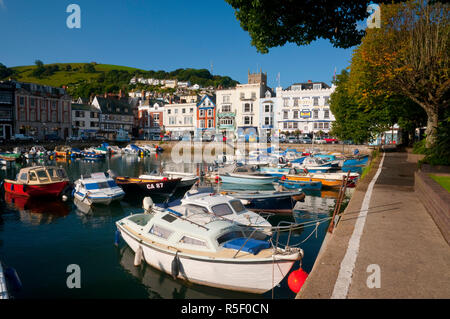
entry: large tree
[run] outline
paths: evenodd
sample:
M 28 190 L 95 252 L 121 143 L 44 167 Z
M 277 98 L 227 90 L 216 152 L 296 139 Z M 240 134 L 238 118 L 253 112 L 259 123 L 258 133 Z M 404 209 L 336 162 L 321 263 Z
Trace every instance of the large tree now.
M 348 48 L 359 44 L 365 33 L 364 29 L 358 28 L 358 23 L 366 19 L 369 15 L 367 8 L 372 1 L 366 0 L 337 0 L 333 1 L 325 0 L 226 0 L 235 10 L 236 17 L 240 22 L 242 28 L 250 33 L 252 45 L 261 53 L 267 53 L 270 48 L 284 45 L 289 42 L 299 45 L 306 45 L 320 38 L 329 40 L 335 47 Z M 399 1 L 380 0 L 376 3 L 390 3 Z
M 370 101 L 385 96 L 402 95 L 407 97 L 422 107 L 427 116 L 427 147 L 433 146 L 435 139 L 437 125 L 443 118 L 445 111 L 448 107 L 450 82 L 449 76 L 450 70 L 450 22 L 449 4 L 435 3 L 431 4 L 426 1 L 417 0 L 401 3 L 381 6 L 381 27 L 368 30 L 357 52 L 359 59 L 354 63 L 352 59 L 352 73 L 355 69 L 358 77 L 371 77 L 373 86 L 365 86 L 362 100 Z

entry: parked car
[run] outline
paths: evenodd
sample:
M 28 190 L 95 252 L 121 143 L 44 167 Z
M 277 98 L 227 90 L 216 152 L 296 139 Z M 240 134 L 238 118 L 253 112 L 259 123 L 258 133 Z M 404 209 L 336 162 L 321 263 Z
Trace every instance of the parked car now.
M 23 134 L 16 134 L 11 137 L 11 140 L 16 141 L 23 141 L 38 142 L 38 139 L 32 136 L 30 136 Z
M 304 144 L 310 144 L 312 143 L 312 139 L 308 137 L 304 137 L 300 139 L 299 142 L 299 143 Z
M 338 143 L 338 139 L 330 137 L 324 137 L 324 139 L 326 142 L 327 143 L 332 144 L 336 144 Z
M 288 143 L 299 143 L 299 141 L 297 137 L 295 136 L 289 136 L 287 139 Z
M 316 144 L 326 144 L 327 142 L 321 137 L 316 137 L 313 139 L 313 143 Z

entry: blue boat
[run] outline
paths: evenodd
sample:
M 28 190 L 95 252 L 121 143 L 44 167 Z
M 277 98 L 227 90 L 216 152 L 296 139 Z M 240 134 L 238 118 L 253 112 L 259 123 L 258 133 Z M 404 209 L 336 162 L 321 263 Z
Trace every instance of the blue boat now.
M 342 166 L 344 167 L 353 166 L 363 166 L 367 164 L 369 157 L 368 155 L 364 155 L 356 158 L 348 159 L 344 161 Z
M 278 183 L 282 186 L 287 189 L 293 189 L 312 190 L 321 190 L 322 188 L 322 183 L 319 181 L 295 181 L 279 180 Z

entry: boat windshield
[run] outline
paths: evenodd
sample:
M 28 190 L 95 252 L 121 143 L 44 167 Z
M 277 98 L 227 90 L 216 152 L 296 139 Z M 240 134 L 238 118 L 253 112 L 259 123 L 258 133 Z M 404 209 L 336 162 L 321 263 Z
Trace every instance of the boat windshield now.
M 245 236 L 242 231 L 235 231 L 228 232 L 218 237 L 217 240 L 218 244 L 220 245 L 230 240 L 238 238 L 245 237 Z
M 44 182 L 44 181 L 48 181 L 49 179 L 47 174 L 45 170 L 37 170 L 36 173 L 38 177 L 39 181 Z
M 85 184 L 85 188 L 88 190 L 103 189 L 114 187 L 116 186 L 115 182 L 113 181 L 104 181 L 106 182 L 101 182 L 91 183 Z
M 218 216 L 222 216 L 229 215 L 233 214 L 233 212 L 228 204 L 217 204 L 219 205 L 212 206 L 212 210 L 215 215 Z
M 60 180 L 61 178 L 58 173 L 56 169 L 50 168 L 47 169 L 48 174 L 52 180 Z
M 236 213 L 240 213 L 245 211 L 246 210 L 241 201 L 239 200 L 232 200 L 234 201 L 230 201 L 230 203 L 233 209 L 234 209 Z

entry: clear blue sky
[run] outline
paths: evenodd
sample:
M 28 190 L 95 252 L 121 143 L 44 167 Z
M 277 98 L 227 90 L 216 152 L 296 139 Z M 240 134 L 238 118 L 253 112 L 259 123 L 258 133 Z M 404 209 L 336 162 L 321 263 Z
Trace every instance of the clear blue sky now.
M 281 74 L 281 86 L 286 87 L 295 82 L 301 82 L 309 80 L 331 83 L 335 66 L 338 73 L 350 63 L 352 49 L 337 49 L 325 40 L 319 40 L 308 46 L 299 47 L 291 44 L 271 49 L 268 54 L 260 54 L 250 44 L 250 36 L 242 29 L 235 17 L 233 8 L 223 0 L 168 0 L 164 1 L 142 0 L 43 0 L 36 1 L 15 0 L 0 0 L 0 62 L 9 67 L 34 64 L 35 59 L 39 59 L 46 63 L 69 62 L 93 62 L 128 66 L 146 69 L 171 71 L 180 68 L 210 68 L 213 62 L 213 74 L 227 75 L 242 83 L 246 83 L 248 70 L 255 72 L 259 68 L 268 73 L 268 84 L 272 87 L 276 86 L 277 72 Z M 81 8 L 81 29 L 68 29 L 65 21 L 69 15 L 65 10 L 70 3 L 78 4 Z

